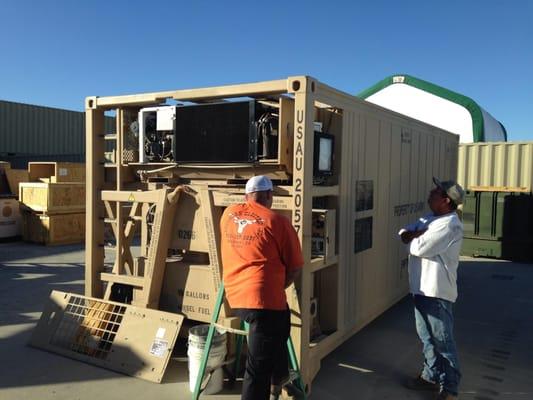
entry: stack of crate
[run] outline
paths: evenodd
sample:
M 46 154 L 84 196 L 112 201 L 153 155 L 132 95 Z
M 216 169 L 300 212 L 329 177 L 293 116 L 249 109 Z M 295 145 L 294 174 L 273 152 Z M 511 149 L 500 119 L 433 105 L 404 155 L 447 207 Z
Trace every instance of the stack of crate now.
M 51 245 L 79 243 L 84 242 L 85 232 L 85 165 L 81 163 L 39 162 L 30 162 L 28 166 L 29 182 L 19 183 L 19 199 L 22 211 L 22 237 L 26 241 Z

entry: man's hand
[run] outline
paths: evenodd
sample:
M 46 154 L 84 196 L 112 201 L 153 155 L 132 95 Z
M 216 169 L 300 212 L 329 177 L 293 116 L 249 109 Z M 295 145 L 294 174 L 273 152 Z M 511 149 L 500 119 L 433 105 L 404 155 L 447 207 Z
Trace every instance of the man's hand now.
M 425 233 L 428 229 L 422 229 L 424 230 L 411 231 L 407 231 L 403 232 L 400 236 L 403 243 L 407 244 L 411 242 L 414 239 L 420 236 Z

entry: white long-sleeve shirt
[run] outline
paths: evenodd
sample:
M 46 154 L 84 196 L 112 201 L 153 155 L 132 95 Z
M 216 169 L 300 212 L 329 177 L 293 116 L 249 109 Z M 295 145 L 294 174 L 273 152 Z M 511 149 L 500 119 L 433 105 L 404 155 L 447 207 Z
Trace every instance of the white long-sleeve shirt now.
M 463 225 L 455 212 L 439 216 L 428 214 L 417 221 L 404 227 L 399 233 L 399 235 L 406 231 L 414 231 L 428 229 L 425 233 L 414 239 L 408 244 L 409 256 L 408 268 L 410 289 L 411 293 L 431 297 L 439 298 L 454 302 L 457 297 L 457 272 L 459 261 L 459 255 L 462 243 L 463 233 Z

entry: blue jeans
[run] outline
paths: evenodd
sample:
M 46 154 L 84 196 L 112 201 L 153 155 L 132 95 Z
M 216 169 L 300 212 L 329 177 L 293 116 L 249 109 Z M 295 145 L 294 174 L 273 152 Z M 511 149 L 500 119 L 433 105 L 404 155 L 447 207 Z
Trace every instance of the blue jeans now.
M 418 295 L 414 295 L 416 329 L 421 341 L 423 345 L 424 361 L 424 367 L 421 375 L 423 379 L 440 384 L 442 389 L 454 395 L 458 395 L 458 388 L 461 376 L 455 341 L 453 335 L 453 303 L 446 300 Z

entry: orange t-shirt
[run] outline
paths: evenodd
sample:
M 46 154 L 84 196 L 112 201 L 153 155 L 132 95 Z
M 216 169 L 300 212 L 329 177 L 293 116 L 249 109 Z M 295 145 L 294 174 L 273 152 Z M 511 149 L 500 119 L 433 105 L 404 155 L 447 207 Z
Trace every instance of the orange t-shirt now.
M 300 243 L 296 233 L 289 220 L 256 202 L 250 200 L 246 203 L 229 206 L 224 212 L 220 222 L 221 232 L 221 247 L 224 282 L 227 300 L 232 308 L 286 310 L 285 280 L 287 271 L 302 268 L 303 260 Z

